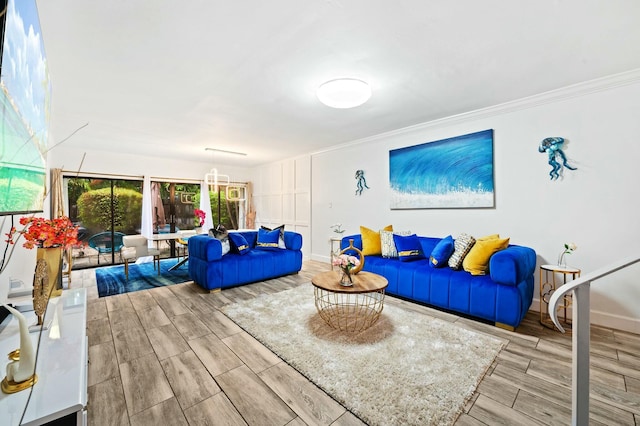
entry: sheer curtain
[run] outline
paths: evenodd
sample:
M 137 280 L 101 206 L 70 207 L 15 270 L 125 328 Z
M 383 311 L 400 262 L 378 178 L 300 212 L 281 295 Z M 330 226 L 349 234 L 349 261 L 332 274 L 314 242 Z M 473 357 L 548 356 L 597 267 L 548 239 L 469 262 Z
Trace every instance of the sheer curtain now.
M 63 182 L 62 169 L 58 168 L 51 168 L 51 187 L 50 191 L 51 197 L 50 201 L 51 203 L 51 218 L 57 218 L 65 215 L 65 206 L 64 199 Z
M 62 169 L 58 168 L 51 168 L 50 175 L 51 180 L 50 185 L 50 192 L 51 196 L 50 201 L 50 207 L 51 211 L 50 217 L 53 219 L 65 216 L 65 202 Z M 63 290 L 64 286 L 62 278 L 64 276 L 68 277 L 67 288 L 70 288 L 71 284 L 71 273 L 73 257 L 73 248 L 69 247 L 62 252 L 61 267 L 61 274 L 58 283 L 58 288 Z
M 151 239 L 153 232 L 153 222 L 152 207 L 151 188 L 150 177 L 145 174 L 143 182 L 142 214 L 141 217 L 141 234 L 147 238 L 148 248 L 153 248 L 154 243 Z M 148 256 L 146 257 L 142 257 L 136 260 L 136 264 L 152 262 L 154 257 Z
M 203 232 L 213 228 L 214 225 L 213 222 L 211 205 L 209 193 L 209 187 L 203 180 L 201 183 L 200 204 L 199 209 L 205 211 L 205 221 L 203 227 Z
M 153 230 L 152 203 L 151 192 L 151 185 L 149 176 L 144 176 L 143 185 L 142 211 L 141 224 L 141 234 L 148 239 L 152 238 Z
M 255 229 L 256 212 L 253 205 L 252 200 L 252 182 L 247 182 L 245 195 L 246 201 L 245 228 L 250 229 Z

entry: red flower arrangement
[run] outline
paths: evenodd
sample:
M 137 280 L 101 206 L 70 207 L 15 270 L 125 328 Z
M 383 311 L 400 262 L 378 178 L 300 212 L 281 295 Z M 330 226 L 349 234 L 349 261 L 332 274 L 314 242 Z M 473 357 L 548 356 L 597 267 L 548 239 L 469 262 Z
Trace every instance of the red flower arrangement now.
M 194 213 L 195 217 L 194 220 L 196 228 L 197 227 L 201 227 L 204 225 L 206 214 L 203 210 L 199 209 L 194 209 Z
M 26 240 L 23 246 L 29 249 L 36 247 L 42 248 L 61 247 L 65 249 L 78 243 L 77 237 L 78 227 L 73 224 L 68 217 L 65 216 L 53 219 L 48 219 L 32 217 L 22 217 L 19 223 L 25 227 L 19 232 L 14 226 L 7 235 L 8 238 L 6 242 L 13 245 L 17 240 L 13 240 L 16 235 L 22 236 Z

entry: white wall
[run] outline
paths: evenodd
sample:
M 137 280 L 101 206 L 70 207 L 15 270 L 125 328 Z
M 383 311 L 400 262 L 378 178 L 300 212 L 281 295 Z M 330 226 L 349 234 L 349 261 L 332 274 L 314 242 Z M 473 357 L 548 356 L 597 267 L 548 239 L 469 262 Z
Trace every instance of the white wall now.
M 425 124 L 345 145 L 340 148 L 312 155 L 312 259 L 328 261 L 328 239 L 331 235 L 330 224 L 341 222 L 349 234 L 358 232 L 360 224 L 376 230 L 391 223 L 396 230 L 410 229 L 420 235 L 442 237 L 465 232 L 477 236 L 495 233 L 511 237 L 511 243 L 533 247 L 538 255 L 538 264 L 554 263 L 565 242 L 575 242 L 579 248 L 568 259 L 570 264 L 588 272 L 631 254 L 640 255 L 640 227 L 637 185 L 640 181 L 640 82 L 621 84 L 615 79 L 570 88 L 487 110 Z M 495 209 L 449 209 L 389 210 L 388 150 L 465 134 L 494 128 Z M 594 323 L 640 332 L 640 265 L 592 284 L 592 319 Z M 565 151 L 576 171 L 566 171 L 562 180 L 550 181 L 546 154 L 537 152 L 539 142 L 550 135 L 568 138 Z M 354 176 L 356 169 L 363 169 L 370 189 L 357 196 Z M 532 309 L 538 310 L 538 272 Z
M 311 193 L 311 160 L 310 156 L 306 155 L 262 166 L 254 170 L 252 180 L 254 184 L 253 203 L 256 213 L 256 226 L 274 227 L 284 224 L 286 230 L 294 231 L 300 233 L 303 238 L 303 246 L 302 250 L 304 258 L 309 258 L 311 250 L 310 237 L 311 211 L 310 207 Z

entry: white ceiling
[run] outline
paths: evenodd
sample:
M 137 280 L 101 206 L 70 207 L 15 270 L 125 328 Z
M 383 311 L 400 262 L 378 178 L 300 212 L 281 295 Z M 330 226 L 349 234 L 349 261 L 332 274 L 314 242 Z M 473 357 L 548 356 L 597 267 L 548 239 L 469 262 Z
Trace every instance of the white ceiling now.
M 86 123 L 90 124 L 64 143 L 80 150 L 108 150 L 196 160 L 212 155 L 203 151 L 207 147 L 246 152 L 249 156 L 228 158 L 227 164 L 252 166 L 322 149 L 326 147 L 559 88 L 568 85 L 640 67 L 640 2 L 636 0 L 545 0 L 538 1 L 472 0 L 269 0 L 183 0 L 37 0 L 52 84 L 52 145 L 63 139 Z M 365 105 L 349 110 L 332 109 L 317 102 L 314 89 L 324 81 L 341 76 L 357 77 L 371 83 L 374 96 Z

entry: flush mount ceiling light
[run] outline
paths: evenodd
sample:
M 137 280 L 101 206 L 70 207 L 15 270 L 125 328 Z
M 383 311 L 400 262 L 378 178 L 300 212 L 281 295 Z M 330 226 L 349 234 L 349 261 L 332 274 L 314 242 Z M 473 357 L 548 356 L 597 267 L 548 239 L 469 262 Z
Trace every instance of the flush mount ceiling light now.
M 362 105 L 371 97 L 372 93 L 371 88 L 368 83 L 358 79 L 350 78 L 340 78 L 328 81 L 319 86 L 317 90 L 317 97 L 322 103 L 330 107 L 343 109 L 356 107 Z

